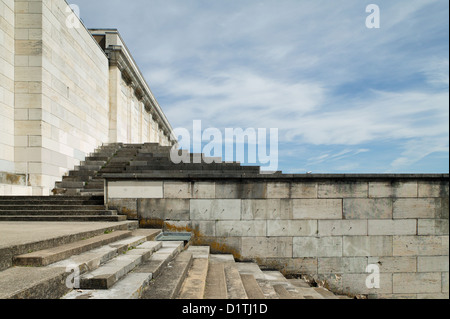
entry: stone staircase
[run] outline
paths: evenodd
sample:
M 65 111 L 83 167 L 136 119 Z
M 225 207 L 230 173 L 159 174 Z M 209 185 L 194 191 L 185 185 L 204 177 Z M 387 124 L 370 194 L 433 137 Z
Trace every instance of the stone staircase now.
M 187 299 L 191 300 L 200 299 L 340 299 L 348 297 L 336 296 L 325 289 L 311 287 L 302 279 L 287 279 L 278 271 L 262 271 L 257 264 L 235 262 L 232 255 L 211 255 L 209 247 L 190 246 L 181 241 L 155 241 L 156 236 L 162 231 L 153 229 L 115 229 L 87 238 L 64 244 L 56 243 L 47 248 L 13 256 L 13 266 L 0 272 L 0 299 Z
M 6 196 L 0 198 L 0 221 L 60 221 L 75 222 L 82 221 L 86 222 L 97 221 L 103 221 L 116 222 L 126 220 L 126 216 L 120 215 L 114 210 L 106 210 L 103 196 L 87 196 L 83 197 L 77 196 L 67 196 L 63 197 L 53 196 L 32 196 L 28 197 Z
M 195 154 L 185 153 L 186 158 L 190 159 L 189 163 L 174 164 L 170 157 L 171 147 L 152 143 L 140 144 L 127 144 L 117 143 L 104 145 L 88 156 L 80 166 L 69 172 L 68 176 L 64 176 L 61 182 L 57 182 L 53 191 L 54 195 L 77 196 L 104 196 L 104 177 L 119 177 L 139 175 L 150 177 L 167 177 L 204 175 L 221 177 L 225 175 L 229 177 L 247 177 L 260 175 L 260 166 L 243 166 L 237 162 L 226 163 L 217 158 L 207 157 L 203 154 Z

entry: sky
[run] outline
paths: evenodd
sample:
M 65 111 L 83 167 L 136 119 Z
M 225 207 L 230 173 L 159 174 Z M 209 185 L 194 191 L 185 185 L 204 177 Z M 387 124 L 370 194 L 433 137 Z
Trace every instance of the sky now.
M 345 0 L 341 1 L 327 0 L 129 0 L 72 0 L 71 4 L 79 5 L 81 19 L 88 28 L 117 28 L 173 128 L 184 128 L 194 134 L 194 121 L 201 121 L 202 129 L 215 128 L 222 132 L 227 128 L 278 129 L 278 142 L 277 146 L 278 170 L 289 173 L 449 173 L 449 2 L 444 0 Z M 376 12 L 365 10 L 370 3 L 379 7 L 379 28 L 368 28 L 366 21 L 375 22 L 372 18 Z

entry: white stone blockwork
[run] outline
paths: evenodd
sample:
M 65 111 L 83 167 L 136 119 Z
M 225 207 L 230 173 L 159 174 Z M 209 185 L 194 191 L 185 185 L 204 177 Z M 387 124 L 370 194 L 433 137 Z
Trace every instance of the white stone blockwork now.
M 156 142 L 165 145 L 172 145 L 174 140 L 173 130 L 117 30 L 89 30 L 81 23 L 67 23 L 73 14 L 65 0 L 0 0 L 0 173 L 27 175 L 26 183 L 20 187 L 29 187 L 33 194 L 49 194 L 63 174 L 71 170 L 100 145 L 111 142 L 134 143 Z M 13 188 L 3 187 L 0 191 L 0 195 L 7 193 L 14 195 Z M 16 193 L 24 194 L 22 189 Z

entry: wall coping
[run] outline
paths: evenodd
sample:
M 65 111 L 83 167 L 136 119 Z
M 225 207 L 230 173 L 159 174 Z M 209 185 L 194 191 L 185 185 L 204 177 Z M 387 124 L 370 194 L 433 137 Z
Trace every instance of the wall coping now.
M 278 181 L 282 182 L 295 181 L 309 181 L 332 180 L 336 181 L 343 180 L 365 181 L 370 180 L 422 180 L 449 181 L 449 174 L 262 174 L 252 175 L 243 173 L 239 174 L 220 173 L 214 174 L 209 173 L 190 174 L 175 172 L 156 172 L 158 173 L 126 174 L 103 174 L 102 176 L 105 180 L 110 181 L 143 180 L 216 180 L 224 181 L 229 180 L 245 180 L 268 181 Z

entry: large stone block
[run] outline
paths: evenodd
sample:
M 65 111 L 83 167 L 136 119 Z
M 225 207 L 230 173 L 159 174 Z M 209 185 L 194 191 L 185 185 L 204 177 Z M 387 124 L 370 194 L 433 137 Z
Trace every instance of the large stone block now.
M 317 233 L 317 220 L 267 220 L 267 236 L 278 236 L 282 237 L 289 236 L 315 236 Z
M 413 219 L 404 219 L 400 220 L 368 220 L 368 236 L 377 235 L 415 235 L 417 232 L 417 220 Z
M 343 199 L 343 211 L 344 219 L 392 219 L 393 206 L 392 199 L 384 198 L 382 199 Z
M 449 235 L 449 220 L 447 219 L 418 219 L 418 235 Z
M 267 235 L 266 221 L 241 221 L 239 220 L 235 221 L 216 221 L 216 236 L 229 237 L 243 236 L 252 237 L 261 237 Z
M 368 264 L 374 264 L 378 265 L 381 273 L 397 273 L 416 272 L 417 268 L 417 257 L 369 257 Z
M 422 181 L 418 182 L 418 197 L 426 197 L 430 198 L 437 197 L 444 198 L 449 197 L 449 182 L 447 181 L 437 182 L 425 181 Z
M 187 182 L 171 182 L 165 181 L 164 184 L 164 198 L 186 199 L 187 199 L 192 197 L 191 192 L 191 183 Z
M 213 182 L 195 182 L 193 185 L 193 189 L 192 198 L 199 199 L 211 199 L 215 198 L 215 183 Z
M 241 200 L 224 199 L 208 200 L 209 199 L 201 200 L 194 199 L 190 201 L 190 214 L 191 220 L 240 220 L 241 216 Z
M 368 198 L 368 182 L 353 182 L 349 181 L 347 182 L 335 182 L 319 183 L 318 188 L 318 197 L 321 198 Z
M 265 258 L 286 257 L 290 258 L 293 257 L 292 252 L 292 237 L 242 237 L 242 253 L 243 257 L 248 258 Z
M 418 256 L 417 259 L 417 272 L 449 272 L 449 257 L 448 255 L 446 256 Z
M 129 219 L 136 219 L 138 218 L 137 199 L 109 199 L 108 204 L 108 208 L 117 210 L 119 214 L 127 215 L 128 220 Z
M 448 255 L 449 251 L 449 236 L 393 236 L 393 256 L 435 256 Z
M 318 258 L 318 273 L 323 274 L 332 274 L 355 273 L 364 273 L 368 264 L 368 257 L 335 257 L 333 258 Z
M 367 235 L 367 220 L 319 220 L 318 223 L 319 236 L 341 236 L 345 235 L 346 236 Z
M 404 198 L 417 197 L 418 191 L 418 186 L 417 182 L 404 182 L 395 181 L 391 182 L 369 182 L 369 197 L 374 198 L 387 198 L 385 197 L 394 198 Z
M 342 219 L 342 199 L 293 199 L 292 202 L 293 215 L 293 219 Z
M 442 274 L 442 293 L 449 293 L 449 272 L 445 272 L 443 273 Z
M 392 256 L 392 236 L 343 236 L 343 255 L 349 257 L 365 256 L 369 257 L 380 256 Z
M 293 257 L 342 257 L 342 237 L 293 237 Z
M 294 182 L 291 185 L 291 198 L 294 199 L 299 199 L 308 198 L 313 199 L 318 197 L 318 184 L 316 183 L 306 182 L 302 183 Z
M 449 219 L 449 213 L 448 198 L 419 198 L 417 199 L 398 199 L 394 200 L 393 207 L 393 215 L 394 219 L 415 218 L 434 219 L 432 218 L 443 219 Z
M 119 181 L 115 182 L 108 182 L 108 198 L 122 199 L 125 198 L 163 198 L 163 182 L 155 181 L 156 182 L 142 181 Z
M 177 221 L 190 219 L 190 204 L 188 199 L 138 199 L 138 212 L 140 219 L 144 219 L 171 220 Z
M 272 219 L 292 219 L 292 204 L 290 200 L 270 199 L 265 200 L 242 200 L 242 219 L 244 220 L 265 219 L 263 220 Z
M 441 273 L 400 273 L 398 274 L 393 274 L 393 293 L 410 293 L 412 292 L 417 293 L 440 293 L 442 289 L 442 282 Z
M 247 183 L 225 182 L 216 182 L 216 193 L 215 198 L 218 199 L 265 199 L 267 194 L 267 183 L 263 182 L 257 183 Z
M 267 198 L 272 199 L 286 199 L 290 198 L 290 183 L 283 183 L 269 182 L 267 185 Z

